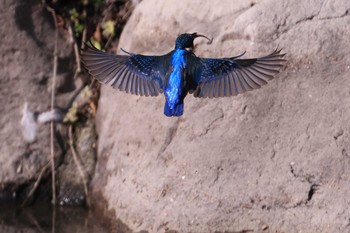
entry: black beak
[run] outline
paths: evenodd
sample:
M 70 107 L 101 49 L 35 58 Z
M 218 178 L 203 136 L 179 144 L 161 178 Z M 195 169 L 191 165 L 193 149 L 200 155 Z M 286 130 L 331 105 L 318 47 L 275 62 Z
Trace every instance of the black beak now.
M 202 37 L 208 40 L 209 41 L 208 44 L 211 44 L 213 40 L 214 39 L 210 39 L 206 36 L 200 34 L 194 33 L 193 34 L 194 38 L 201 37 Z

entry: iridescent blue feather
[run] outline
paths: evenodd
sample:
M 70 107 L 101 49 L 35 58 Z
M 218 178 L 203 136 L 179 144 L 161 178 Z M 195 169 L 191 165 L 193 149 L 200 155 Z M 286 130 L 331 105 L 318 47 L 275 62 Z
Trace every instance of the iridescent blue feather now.
M 241 59 L 244 53 L 234 57 L 224 58 L 201 58 L 196 56 L 193 52 L 193 40 L 199 37 L 210 38 L 194 33 L 190 34 L 186 33 L 179 36 L 175 42 L 175 49 L 167 54 L 159 56 L 150 56 L 130 53 L 123 50 L 127 55 L 111 55 L 97 49 L 91 45 L 87 44 L 81 55 L 82 61 L 92 76 L 101 82 L 112 85 L 115 88 L 128 93 L 144 96 L 156 96 L 160 93 L 165 93 L 164 115 L 169 116 L 179 116 L 183 115 L 184 107 L 184 99 L 188 93 L 192 94 L 196 97 L 208 98 L 234 96 L 252 90 L 257 89 L 266 84 L 278 73 L 285 63 L 284 54 L 281 54 L 281 50 L 276 50 L 272 53 L 264 57 L 249 59 Z
M 184 80 L 183 74 L 186 67 L 186 50 L 176 49 L 172 56 L 171 62 L 172 66 L 172 71 L 170 74 L 167 85 L 165 91 L 166 100 L 164 110 L 164 114 L 168 116 L 179 116 L 183 114 L 183 94 L 184 90 L 183 86 Z

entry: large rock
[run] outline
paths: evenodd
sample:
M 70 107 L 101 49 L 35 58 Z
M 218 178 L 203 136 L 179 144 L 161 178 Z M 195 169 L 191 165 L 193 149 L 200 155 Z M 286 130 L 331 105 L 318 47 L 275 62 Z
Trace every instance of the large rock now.
M 13 192 L 20 184 L 27 184 L 31 181 L 35 181 L 41 170 L 50 159 L 50 124 L 38 124 L 36 139 L 32 137 L 26 141 L 22 134 L 21 121 L 23 108 L 26 102 L 29 110 L 33 112 L 44 112 L 50 110 L 51 85 L 52 79 L 54 42 L 55 32 L 52 17 L 38 1 L 34 0 L 23 1 L 10 0 L 2 2 L 0 10 L 0 24 L 1 40 L 0 51 L 1 55 L 0 64 L 0 103 L 1 107 L 0 128 L 0 199 L 6 195 L 6 191 Z M 61 94 L 69 91 L 73 82 L 69 82 L 72 76 L 69 72 L 73 70 L 69 64 L 73 64 L 72 50 L 68 43 L 62 40 L 63 35 L 60 33 L 58 51 L 59 61 L 56 91 L 58 94 L 56 104 L 60 101 L 67 102 L 68 97 Z M 62 152 L 57 148 L 56 155 Z
M 198 32 L 214 38 L 213 43 L 208 46 L 203 39 L 197 39 L 196 55 L 210 57 L 233 56 L 247 50 L 246 57 L 262 56 L 272 51 L 277 47 L 282 47 L 287 54 L 288 63 L 278 78 L 259 90 L 232 98 L 208 99 L 197 99 L 192 96 L 186 98 L 184 115 L 180 118 L 166 118 L 163 114 L 164 96 L 144 98 L 117 92 L 109 87 L 103 88 L 98 110 L 99 156 L 97 171 L 93 184 L 94 191 L 106 199 L 111 210 L 134 231 L 163 232 L 170 229 L 182 232 L 236 231 L 307 232 L 350 232 L 349 207 L 350 183 L 350 57 L 350 4 L 349 0 L 331 1 L 297 1 L 289 0 L 241 1 L 147 0 L 138 5 L 123 32 L 119 46 L 133 53 L 160 54 L 173 49 L 175 36 L 184 32 Z

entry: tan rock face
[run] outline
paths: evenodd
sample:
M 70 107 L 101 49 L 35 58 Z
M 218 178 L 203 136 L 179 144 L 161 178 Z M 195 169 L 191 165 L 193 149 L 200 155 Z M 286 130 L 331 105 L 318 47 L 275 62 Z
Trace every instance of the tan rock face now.
M 186 98 L 184 116 L 176 119 L 163 116 L 163 96 L 143 98 L 118 92 L 109 87 L 103 88 L 98 112 L 99 150 L 99 162 L 93 186 L 95 191 L 101 193 L 117 216 L 135 231 L 163 232 L 170 229 L 181 232 L 238 231 L 246 230 L 280 232 L 349 232 L 350 176 L 350 28 L 350 1 L 281 1 L 277 0 L 259 1 L 179 1 L 148 0 L 138 5 L 124 31 L 120 43 L 121 47 L 133 53 L 160 54 L 173 50 L 175 37 L 182 32 L 198 32 L 214 38 L 213 43 L 209 45 L 203 40 L 197 39 L 196 54 L 203 57 L 233 56 L 247 50 L 246 57 L 261 56 L 281 46 L 287 54 L 288 64 L 279 77 L 259 90 L 232 98 L 208 99 L 197 99 L 190 95 Z
M 50 110 L 50 102 L 53 53 L 55 32 L 48 19 L 52 20 L 43 7 L 36 1 L 22 1 L 10 0 L 2 2 L 0 13 L 0 30 L 2 41 L 0 48 L 0 104 L 1 108 L 0 127 L 0 193 L 6 192 L 8 186 L 14 189 L 18 186 L 36 179 L 41 170 L 49 160 L 50 150 L 50 124 L 38 124 L 36 137 L 32 136 L 26 140 L 22 133 L 21 121 L 23 108 L 26 102 L 29 111 L 40 113 Z M 58 68 L 57 87 L 56 94 L 62 94 L 62 90 L 67 91 L 63 85 L 72 78 L 68 72 L 72 69 L 68 66 Z M 68 63 L 71 58 L 71 51 L 69 43 L 60 42 L 58 48 L 59 58 Z M 68 97 L 64 98 L 58 96 L 55 104 L 60 105 L 59 100 L 67 102 Z M 57 144 L 56 154 L 61 153 Z

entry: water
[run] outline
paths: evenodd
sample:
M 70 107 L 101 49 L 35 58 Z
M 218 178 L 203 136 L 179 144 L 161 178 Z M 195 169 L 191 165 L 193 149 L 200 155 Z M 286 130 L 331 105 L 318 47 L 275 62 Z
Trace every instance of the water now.
M 19 208 L 20 204 L 13 201 L 9 201 L 5 202 L 0 202 L 0 233 L 91 233 L 108 233 L 113 231 L 109 225 L 102 222 L 107 222 L 100 218 L 96 218 L 91 212 L 84 208 L 80 207 L 59 207 L 54 210 L 49 203 L 41 203 L 30 207 L 26 207 L 22 209 Z

